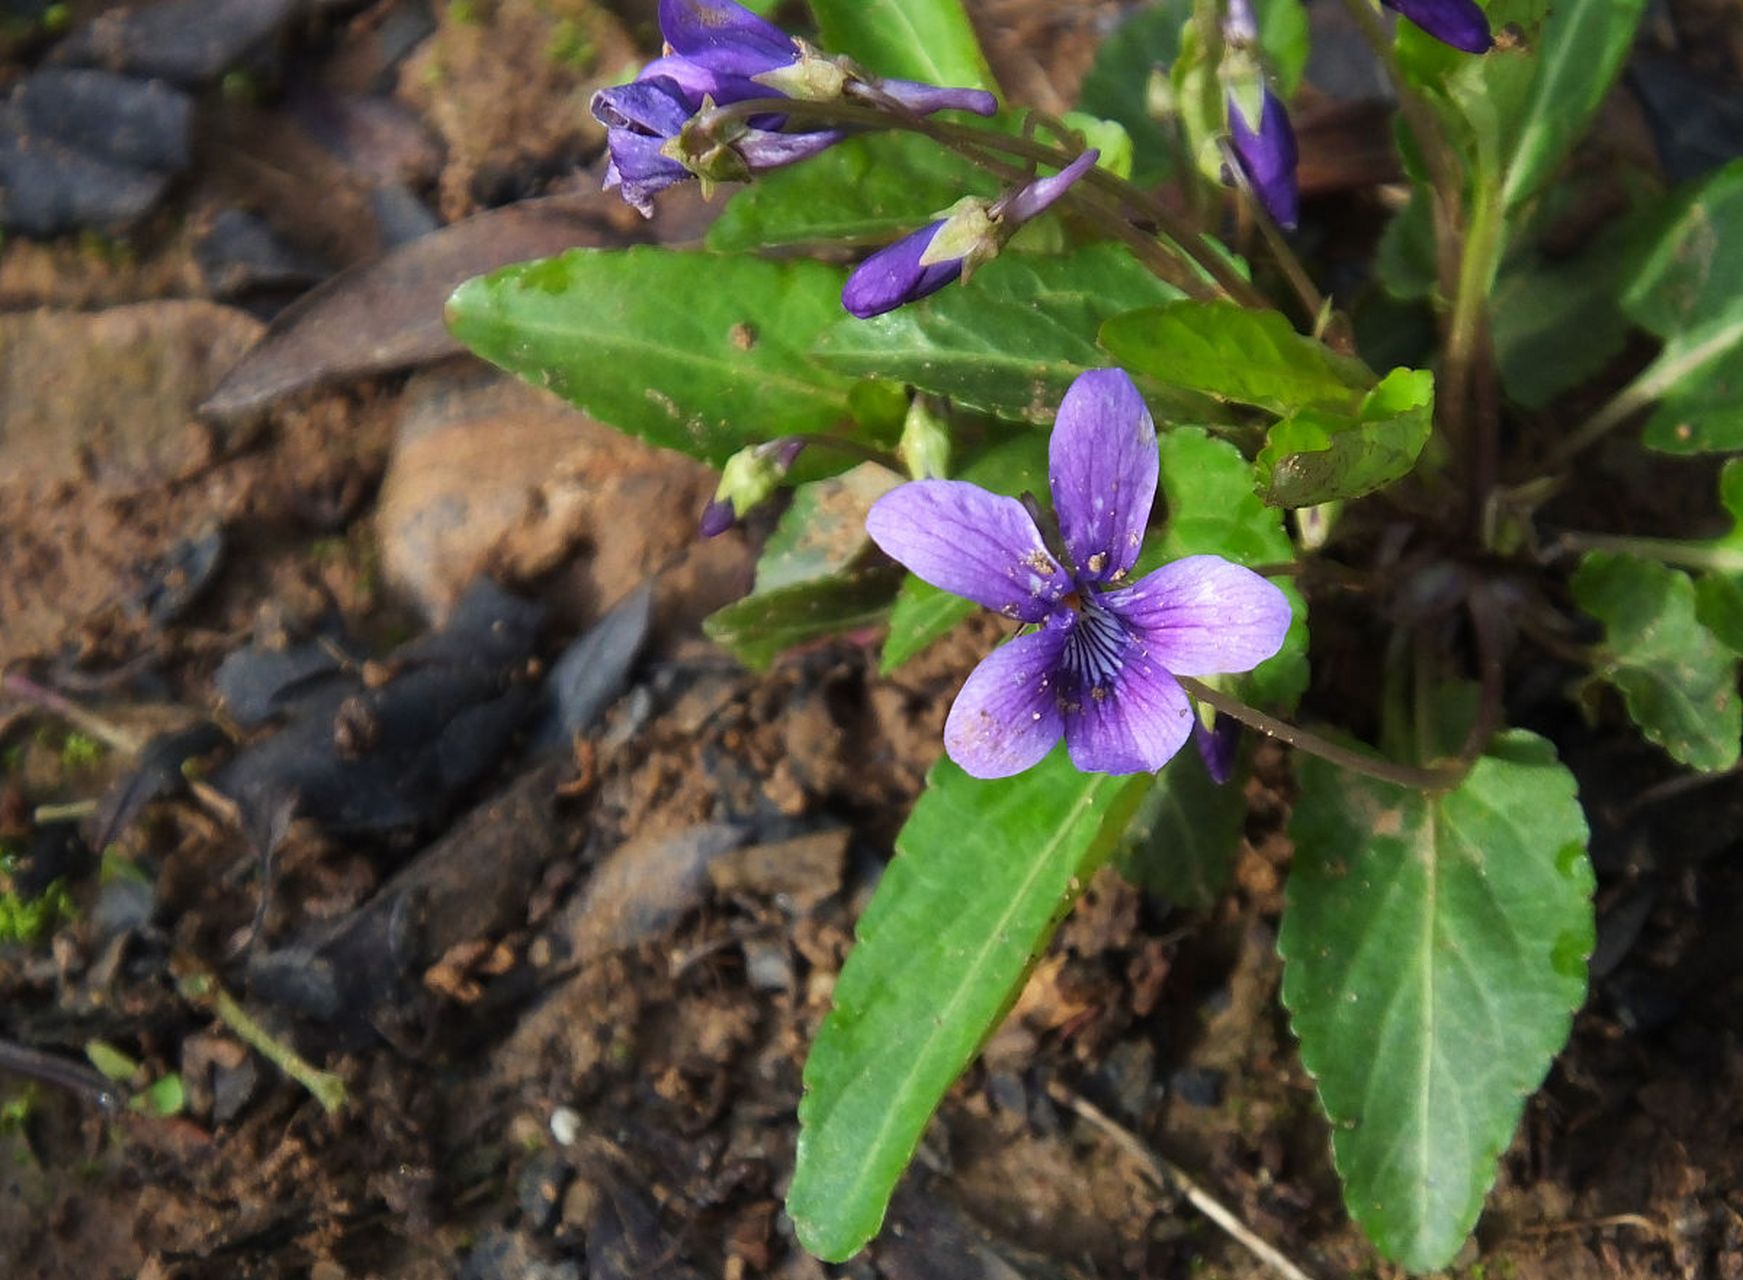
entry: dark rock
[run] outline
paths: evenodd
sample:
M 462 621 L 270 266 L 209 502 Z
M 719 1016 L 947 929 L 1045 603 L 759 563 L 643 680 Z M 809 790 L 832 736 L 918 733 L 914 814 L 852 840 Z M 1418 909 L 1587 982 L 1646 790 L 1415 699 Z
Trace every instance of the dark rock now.
M 596 868 L 585 892 L 560 920 L 557 931 L 567 937 L 572 959 L 584 963 L 611 952 L 662 937 L 701 902 L 705 888 L 709 863 L 744 842 L 745 828 L 724 824 L 702 824 L 671 835 L 634 839 L 616 849 Z
M 555 1224 L 563 1192 L 572 1172 L 562 1154 L 549 1150 L 536 1153 L 521 1170 L 516 1180 L 516 1196 L 523 1218 L 523 1226 L 541 1233 L 548 1232 Z
M 203 85 L 249 55 L 262 51 L 301 7 L 301 0 L 166 0 L 160 3 L 106 13 L 70 35 L 55 51 L 55 62 L 75 66 L 98 66 L 146 77 L 158 77 L 189 86 Z
M 521 1233 L 491 1232 L 481 1237 L 458 1268 L 458 1280 L 582 1280 L 582 1272 L 574 1262 L 553 1263 L 543 1260 L 531 1242 Z
M 104 798 L 96 815 L 94 844 L 99 849 L 106 848 L 138 815 L 148 803 L 179 793 L 185 785 L 183 769 L 186 762 L 215 751 L 229 740 L 216 724 L 202 723 L 190 728 L 157 735 L 146 743 L 133 770 L 117 782 Z
M 189 96 L 163 83 L 138 80 L 100 70 L 47 68 L 34 73 L 15 88 L 9 102 L 28 137 L 49 137 L 97 158 L 136 169 L 169 174 L 183 172 L 191 163 L 193 104 Z
M 1694 73 L 1684 57 L 1655 54 L 1642 49 L 1630 59 L 1626 78 L 1643 105 L 1663 166 L 1672 181 L 1689 181 L 1698 178 L 1743 153 L 1743 103 L 1734 86 Z
M 1226 1072 L 1207 1068 L 1187 1067 L 1175 1071 L 1169 1078 L 1169 1085 L 1175 1096 L 1187 1105 L 1206 1108 L 1213 1108 L 1221 1105 L 1226 1085 Z
M 384 248 L 393 249 L 419 239 L 438 230 L 441 224 L 436 214 L 406 186 L 399 184 L 384 184 L 371 189 L 369 199 Z
M 106 161 L 51 140 L 26 138 L 14 129 L 0 123 L 0 224 L 31 236 L 46 237 L 85 227 L 114 233 L 137 221 L 159 201 L 168 183 L 168 175 L 144 171 Z
M 214 1124 L 227 1124 L 240 1115 L 258 1091 L 261 1081 L 261 1073 L 253 1055 L 249 1054 L 235 1067 L 216 1065 L 213 1070 L 211 1119 Z
M 108 938 L 138 932 L 147 926 L 155 909 L 155 890 L 149 882 L 129 876 L 117 876 L 102 886 L 91 909 L 90 918 L 100 937 Z
M 244 728 L 255 728 L 285 712 L 299 700 L 307 699 L 345 674 L 344 651 L 338 639 L 326 638 L 279 649 L 256 645 L 230 653 L 221 663 L 214 677 L 215 688 L 232 720 Z
M 135 595 L 134 604 L 144 612 L 151 627 L 160 629 L 179 619 L 215 581 L 223 564 L 226 545 L 225 533 L 221 525 L 214 523 L 198 533 L 178 541 L 162 558 L 144 568 L 142 586 Z
M 329 274 L 319 262 L 283 244 L 263 221 L 241 210 L 231 208 L 220 211 L 194 248 L 194 258 L 214 295 L 225 300 L 260 290 L 300 290 L 314 284 Z
M 465 595 L 448 626 L 401 647 L 386 665 L 397 674 L 379 687 L 365 687 L 360 675 L 323 683 L 317 693 L 291 704 L 289 724 L 280 732 L 248 748 L 213 777 L 214 786 L 237 802 L 258 845 L 267 850 L 287 814 L 310 819 L 331 833 L 378 833 L 421 826 L 445 814 L 456 795 L 495 766 L 536 703 L 531 687 L 516 677 L 531 654 L 543 608 L 511 596 L 486 580 Z
M 647 638 L 652 608 L 652 587 L 645 583 L 569 646 L 553 665 L 544 690 L 550 708 L 539 736 L 541 745 L 566 744 L 574 735 L 583 732 L 623 691 L 630 671 Z

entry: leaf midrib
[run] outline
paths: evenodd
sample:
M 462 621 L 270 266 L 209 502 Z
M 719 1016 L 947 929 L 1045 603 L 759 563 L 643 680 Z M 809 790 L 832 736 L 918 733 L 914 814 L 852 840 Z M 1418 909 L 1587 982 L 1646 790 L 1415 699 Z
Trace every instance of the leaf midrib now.
M 933 1032 L 927 1034 L 914 1057 L 915 1067 L 908 1072 L 884 1113 L 884 1118 L 867 1146 L 868 1156 L 857 1163 L 857 1173 L 844 1200 L 857 1207 L 880 1162 L 876 1154 L 884 1151 L 898 1118 L 914 1092 L 914 1082 L 920 1077 L 922 1064 L 930 1066 L 940 1041 L 955 1023 L 955 1014 L 971 984 L 968 977 L 983 966 L 1054 854 L 1085 815 L 1106 779 L 1099 779 L 1094 786 L 1083 791 L 1042 851 L 1033 858 L 1030 870 L 993 927 L 987 930 L 971 964 L 959 970 L 963 977 L 956 983 L 953 995 L 935 1016 Z M 845 1082 L 849 1086 L 874 1069 L 868 1061 Z M 995 825 L 993 814 L 981 815 L 986 825 Z M 847 1085 L 836 1090 L 838 1096 L 846 1095 Z

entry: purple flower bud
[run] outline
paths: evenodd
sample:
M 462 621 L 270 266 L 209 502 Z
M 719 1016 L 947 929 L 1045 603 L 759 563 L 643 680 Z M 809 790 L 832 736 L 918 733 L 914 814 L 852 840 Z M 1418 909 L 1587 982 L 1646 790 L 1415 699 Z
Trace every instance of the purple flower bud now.
M 1249 0 L 1228 0 L 1222 23 L 1223 38 L 1230 43 L 1251 45 L 1258 43 L 1259 31 L 1256 15 Z
M 1209 776 L 1219 786 L 1227 783 L 1232 775 L 1240 734 L 1240 722 L 1219 711 L 1214 718 L 1214 726 L 1208 729 L 1201 720 L 1194 720 L 1193 739 Z
M 848 312 L 861 319 L 874 317 L 934 293 L 959 277 L 964 266 L 961 257 L 925 265 L 920 260 L 946 222 L 940 219 L 869 256 L 849 277 L 842 294 L 843 305 Z
M 699 521 L 698 531 L 701 538 L 713 538 L 725 532 L 735 524 L 736 518 L 733 506 L 729 500 L 715 499 L 708 503 Z
M 1255 196 L 1274 221 L 1285 230 L 1293 230 L 1298 223 L 1299 203 L 1296 171 L 1298 157 L 1296 139 L 1284 106 L 1270 91 L 1265 90 L 1258 132 L 1250 128 L 1238 105 L 1231 97 L 1228 101 L 1228 121 L 1232 150 Z
M 985 117 L 993 116 L 999 107 L 995 95 L 983 90 L 939 87 L 905 80 L 881 79 L 875 87 L 884 95 L 916 114 L 927 115 L 943 110 L 961 110 Z
M 1085 151 L 1057 174 L 1032 181 L 1013 193 L 1000 211 L 1001 219 L 1014 226 L 1029 221 L 1044 211 L 1096 165 L 1099 159 L 1099 151 L 1093 148 Z
M 1482 8 L 1473 0 L 1382 0 L 1383 4 L 1399 13 L 1434 38 L 1456 49 L 1473 54 L 1482 54 L 1490 48 L 1493 42 L 1488 20 Z

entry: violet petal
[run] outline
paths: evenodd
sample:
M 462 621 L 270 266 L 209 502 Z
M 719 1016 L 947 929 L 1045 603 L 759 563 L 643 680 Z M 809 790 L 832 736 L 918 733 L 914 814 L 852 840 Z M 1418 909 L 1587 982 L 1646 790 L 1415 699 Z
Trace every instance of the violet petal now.
M 798 57 L 797 47 L 785 32 L 732 0 L 660 0 L 658 11 L 661 34 L 675 53 L 719 70 L 749 77 L 792 63 Z
M 952 706 L 944 730 L 944 744 L 949 757 L 972 777 L 987 779 L 1009 777 L 1038 763 L 1057 744 L 1064 727 L 1055 688 L 1060 655 L 1070 629 L 1067 614 L 1042 629 L 1014 638 L 988 656 L 972 671 Z
M 1256 197 L 1274 221 L 1285 230 L 1295 229 L 1299 215 L 1299 196 L 1297 180 L 1297 143 L 1287 112 L 1280 100 L 1267 89 L 1264 98 L 1259 129 L 1256 133 L 1249 128 L 1242 113 L 1232 99 L 1228 103 L 1228 121 L 1232 150 Z
M 676 136 L 694 113 L 683 97 L 678 84 L 663 77 L 643 79 L 601 90 L 591 99 L 591 110 L 596 119 L 610 129 L 628 129 L 664 139 Z
M 1226 784 L 1232 776 L 1240 737 L 1241 726 L 1239 721 L 1221 712 L 1216 712 L 1213 727 L 1207 728 L 1200 717 L 1194 716 L 1193 740 L 1210 778 L 1219 786 Z
M 1015 192 L 1005 206 L 1003 215 L 1006 219 L 1018 224 L 1031 220 L 1044 211 L 1090 170 L 1099 161 L 1099 151 L 1092 148 L 1081 154 L 1062 170 L 1051 176 L 1034 180 Z
M 1050 441 L 1049 480 L 1061 531 L 1081 582 L 1104 583 L 1126 572 L 1137 559 L 1158 483 L 1158 448 L 1152 418 L 1130 377 L 1120 368 L 1086 371 L 1073 382 L 1060 405 Z
M 707 504 L 699 520 L 697 533 L 704 539 L 716 537 L 730 529 L 736 522 L 736 513 L 730 501 L 714 499 Z
M 855 269 L 844 286 L 842 300 L 844 309 L 862 320 L 885 313 L 937 291 L 960 277 L 962 264 L 960 259 L 923 265 L 920 260 L 944 223 L 940 220 L 916 231 L 871 255 Z
M 826 149 L 842 139 L 846 135 L 840 130 L 826 130 L 786 133 L 753 129 L 737 140 L 733 145 L 753 173 L 760 173 L 806 159 Z
M 610 158 L 602 186 L 606 189 L 618 188 L 623 199 L 645 217 L 652 217 L 654 196 L 669 187 L 693 177 L 685 167 L 662 153 L 663 139 L 640 134 L 627 129 L 611 129 L 607 136 Z
M 1097 596 L 1099 606 L 1119 616 L 1143 642 L 1150 656 L 1165 668 L 1180 675 L 1199 676 L 1247 671 L 1274 655 L 1281 646 L 1293 614 L 1288 600 L 1277 586 L 1251 570 L 1214 555 L 1195 555 L 1166 564 L 1132 585 Z
M 1381 0 L 1384 4 L 1398 12 L 1431 36 L 1452 47 L 1468 53 L 1479 54 L 1486 52 L 1493 44 L 1489 22 L 1482 8 L 1473 0 Z
M 710 98 L 717 107 L 748 100 L 781 96 L 775 91 L 747 77 L 718 70 L 679 55 L 666 55 L 650 62 L 644 67 L 634 84 L 666 79 L 676 88 L 693 114 L 700 109 L 704 98 Z M 752 127 L 778 128 L 783 116 L 756 117 Z
M 932 585 L 1015 619 L 1033 623 L 1044 619 L 1072 588 L 1071 580 L 1048 553 L 1031 516 L 1017 499 L 996 495 L 964 481 L 925 480 L 901 484 L 874 503 L 866 518 L 867 533 L 886 554 Z
M 1154 772 L 1174 756 L 1190 735 L 1196 717 L 1182 687 L 1118 618 L 1094 607 L 1080 613 L 1062 655 L 1058 690 L 1063 703 L 1064 733 L 1072 761 L 1080 771 L 1116 774 Z
M 899 79 L 882 79 L 876 83 L 877 89 L 916 114 L 927 115 L 943 110 L 961 110 L 985 117 L 996 115 L 998 104 L 996 96 L 984 90 L 942 87 Z

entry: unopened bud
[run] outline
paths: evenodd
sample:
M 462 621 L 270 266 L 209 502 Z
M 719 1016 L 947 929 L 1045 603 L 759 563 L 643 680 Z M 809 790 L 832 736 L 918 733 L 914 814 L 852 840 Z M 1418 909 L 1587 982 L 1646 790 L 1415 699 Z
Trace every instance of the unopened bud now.
M 911 478 L 917 480 L 947 478 L 949 474 L 951 445 L 947 422 L 933 410 L 925 397 L 916 395 L 909 405 L 897 451 L 908 469 Z

